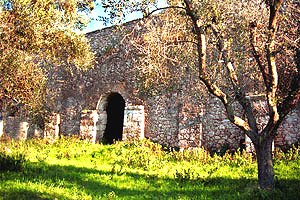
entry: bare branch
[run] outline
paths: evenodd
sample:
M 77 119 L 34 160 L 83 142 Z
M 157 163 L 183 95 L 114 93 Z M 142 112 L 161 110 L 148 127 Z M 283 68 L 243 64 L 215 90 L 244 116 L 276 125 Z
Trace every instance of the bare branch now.
M 249 134 L 252 131 L 249 125 L 246 121 L 239 117 L 235 115 L 234 110 L 231 103 L 232 103 L 232 100 L 230 100 L 230 97 L 223 92 L 219 87 L 211 82 L 210 82 L 208 78 L 200 77 L 200 79 L 206 86 L 210 93 L 217 97 L 217 98 L 221 100 L 221 101 L 225 107 L 228 118 L 233 124 L 237 125 L 240 129 Z M 253 137 L 253 135 L 252 135 L 249 137 Z
M 255 134 L 251 134 L 257 132 L 257 128 L 256 121 L 253 114 L 251 105 L 250 101 L 245 98 L 245 93 L 241 91 L 238 81 L 237 77 L 232 64 L 230 61 L 228 53 L 224 53 L 224 47 L 223 40 L 219 40 L 218 47 L 221 52 L 222 52 L 223 56 L 226 60 L 228 70 L 231 77 L 232 82 L 236 90 L 239 97 L 238 99 L 241 104 L 246 111 L 248 118 L 248 122 L 237 116 L 235 114 L 232 104 L 233 101 L 229 101 L 230 97 L 221 90 L 218 86 L 211 82 L 207 76 L 205 68 L 206 68 L 206 39 L 203 27 L 197 25 L 197 21 L 198 21 L 197 17 L 193 12 L 190 6 L 192 2 L 185 0 L 187 14 L 190 18 L 192 20 L 193 26 L 195 30 L 197 43 L 198 43 L 197 48 L 198 55 L 199 75 L 200 80 L 205 84 L 210 93 L 217 97 L 222 102 L 225 107 L 227 115 L 229 119 L 232 123 L 236 125 L 242 130 L 248 134 L 251 139 L 255 139 Z M 217 30 L 215 30 L 217 35 Z
M 228 48 L 225 44 L 224 38 L 223 37 L 218 30 L 218 29 L 214 23 L 211 27 L 216 38 L 218 38 L 217 45 L 218 49 L 220 52 L 222 57 L 226 64 L 226 66 L 229 76 L 231 83 L 235 92 L 235 96 L 238 101 L 242 106 L 244 111 L 245 111 L 248 121 L 249 125 L 254 133 L 257 133 L 258 129 L 257 127 L 257 123 L 254 115 L 252 106 L 249 98 L 246 98 L 246 94 L 245 92 L 240 85 L 240 83 L 237 76 L 233 62 L 231 60 L 230 56 L 228 52 Z
M 147 18 L 153 14 L 153 13 L 164 10 L 171 9 L 181 9 L 185 10 L 185 8 L 181 6 L 166 6 L 168 7 L 157 8 L 148 13 L 144 13 L 146 14 L 142 17 L 145 18 Z
M 191 18 L 196 34 L 197 47 L 198 59 L 199 65 L 198 65 L 200 77 L 203 73 L 203 76 L 206 72 L 206 38 L 204 32 L 203 27 L 199 26 L 198 25 L 197 23 L 198 19 L 196 15 L 194 13 L 190 6 L 191 6 L 191 2 L 189 0 L 185 0 L 186 8 L 185 7 L 188 16 Z
M 267 100 L 270 112 L 269 113 L 270 119 L 270 124 L 274 124 L 275 125 L 279 119 L 279 116 L 277 108 L 277 103 L 276 92 L 278 88 L 278 75 L 276 66 L 275 51 L 275 39 L 277 28 L 277 18 L 280 7 L 283 2 L 283 0 L 276 0 L 274 1 L 270 1 L 269 4 L 270 9 L 269 26 L 269 33 L 268 42 L 266 48 L 266 54 L 268 66 L 269 75 L 268 80 L 271 83 L 268 85 L 266 85 L 267 93 Z
M 257 24 L 254 22 L 253 21 L 250 25 L 250 43 L 252 50 L 253 55 L 258 65 L 260 71 L 262 75 L 264 82 L 264 83 L 267 87 L 270 83 L 269 84 L 269 80 L 267 77 L 269 76 L 268 69 L 263 64 L 261 60 L 262 58 L 262 56 L 258 47 L 257 40 Z

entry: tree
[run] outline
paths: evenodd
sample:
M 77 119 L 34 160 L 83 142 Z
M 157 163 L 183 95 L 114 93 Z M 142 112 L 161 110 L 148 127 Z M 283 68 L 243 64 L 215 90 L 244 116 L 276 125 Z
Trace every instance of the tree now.
M 252 1 L 242 0 L 225 1 L 217 0 L 200 0 L 196 1 L 186 0 L 172 0 L 168 1 L 169 6 L 162 8 L 155 8 L 152 1 L 144 1 L 151 4 L 152 10 L 147 7 L 136 4 L 132 1 L 118 0 L 112 2 L 102 0 L 112 18 L 121 17 L 129 10 L 141 10 L 145 13 L 145 17 L 150 17 L 155 11 L 164 10 L 161 14 L 152 18 L 146 25 L 148 29 L 134 43 L 141 53 L 139 62 L 146 86 L 151 88 L 156 87 L 157 77 L 161 78 L 160 83 L 169 83 L 182 77 L 187 71 L 176 68 L 182 66 L 197 74 L 198 78 L 206 87 L 209 93 L 218 98 L 224 106 L 228 119 L 245 133 L 251 140 L 255 147 L 258 166 L 258 176 L 259 184 L 262 189 L 272 189 L 274 185 L 274 173 L 272 157 L 272 143 L 277 133 L 277 129 L 285 117 L 295 106 L 299 104 L 300 94 L 299 43 L 299 2 L 291 0 L 287 1 L 279 0 Z M 265 100 L 268 106 L 268 122 L 264 127 L 260 128 L 257 121 L 257 114 L 248 97 L 249 94 L 258 92 L 265 94 Z M 236 100 L 240 104 L 238 113 L 233 104 Z
M 0 0 L 0 37 L 1 41 L 0 46 L 0 103 L 1 109 L 5 110 L 9 108 L 13 105 L 19 107 L 21 105 L 30 111 L 36 111 L 41 109 L 45 102 L 47 75 L 47 71 L 54 67 L 67 67 L 73 65 L 82 69 L 86 69 L 91 65 L 93 58 L 88 41 L 78 30 L 87 22 L 84 18 L 84 14 L 80 14 L 84 11 L 88 12 L 92 7 L 93 1 L 72 0 L 68 1 L 56 0 Z

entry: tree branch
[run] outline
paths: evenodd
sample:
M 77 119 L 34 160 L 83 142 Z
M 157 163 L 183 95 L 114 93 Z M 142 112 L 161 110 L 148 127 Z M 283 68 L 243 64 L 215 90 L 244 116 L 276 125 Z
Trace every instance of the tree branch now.
M 144 13 L 145 13 L 143 17 L 143 18 L 147 18 L 153 14 L 154 13 L 162 10 L 173 9 L 181 9 L 185 10 L 185 8 L 180 6 L 166 6 L 168 7 L 157 8 L 148 13 L 141 11 Z
M 270 85 L 269 80 L 267 77 L 269 77 L 268 68 L 266 68 L 263 64 L 261 60 L 262 55 L 261 54 L 259 51 L 259 49 L 257 43 L 257 24 L 254 22 L 253 21 L 250 25 L 250 44 L 252 48 L 252 52 L 255 59 L 258 65 L 258 66 L 263 78 L 265 86 L 267 87 Z
M 240 85 L 237 74 L 236 73 L 235 68 L 228 51 L 228 48 L 225 43 L 224 37 L 220 33 L 217 27 L 214 24 L 210 26 L 212 29 L 214 34 L 218 40 L 217 41 L 217 47 L 223 59 L 226 64 L 226 66 L 229 76 L 232 85 L 235 92 L 235 97 L 243 108 L 243 109 L 246 114 L 249 125 L 253 133 L 257 133 L 258 132 L 257 123 L 253 112 L 253 108 L 251 102 L 249 98 L 246 98 L 246 94 L 245 92 Z
M 297 68 L 298 73 L 299 74 L 295 75 L 290 84 L 290 89 L 287 96 L 278 106 L 278 111 L 280 114 L 280 119 L 285 117 L 290 111 L 300 104 L 300 50 L 298 49 L 297 48 L 295 58 L 296 66 L 298 66 L 298 70 Z
M 247 133 L 251 139 L 254 139 L 254 135 L 253 134 L 249 134 L 253 132 L 251 128 L 247 122 L 241 118 L 235 115 L 234 110 L 231 104 L 232 100 L 230 100 L 230 97 L 223 92 L 220 88 L 211 82 L 210 82 L 208 78 L 204 78 L 203 76 L 198 78 L 205 84 L 210 93 L 217 97 L 217 98 L 221 100 L 221 101 L 225 107 L 226 112 L 229 120 L 243 131 Z
M 269 21 L 269 31 L 268 42 L 266 46 L 266 54 L 268 66 L 269 76 L 267 77 L 268 81 L 271 84 L 267 85 L 266 84 L 267 94 L 267 101 L 269 109 L 269 122 L 270 126 L 274 125 L 278 122 L 279 118 L 279 116 L 277 108 L 277 98 L 276 94 L 278 87 L 278 76 L 276 64 L 275 53 L 275 39 L 277 28 L 277 18 L 280 7 L 283 2 L 283 0 L 275 0 L 273 1 L 269 1 L 270 14 Z
M 210 93 L 217 97 L 217 98 L 221 100 L 221 101 L 225 107 L 228 118 L 231 122 L 237 126 L 242 130 L 248 134 L 250 138 L 254 140 L 255 135 L 249 133 L 253 132 L 253 131 L 247 122 L 241 118 L 235 115 L 232 103 L 233 102 L 228 95 L 221 90 L 218 86 L 210 81 L 206 73 L 206 38 L 205 36 L 203 27 L 197 25 L 198 18 L 194 13 L 191 8 L 191 2 L 188 0 L 184 0 L 184 1 L 186 5 L 186 11 L 192 22 L 195 30 L 197 45 L 198 60 L 199 78 L 205 85 Z
M 185 8 L 187 15 L 191 18 L 196 34 L 197 47 L 198 59 L 199 64 L 198 65 L 200 77 L 203 73 L 204 76 L 206 73 L 206 38 L 204 32 L 203 27 L 198 26 L 197 22 L 198 20 L 197 16 L 195 15 L 190 6 L 191 6 L 191 2 L 188 0 L 184 0 L 186 6 Z

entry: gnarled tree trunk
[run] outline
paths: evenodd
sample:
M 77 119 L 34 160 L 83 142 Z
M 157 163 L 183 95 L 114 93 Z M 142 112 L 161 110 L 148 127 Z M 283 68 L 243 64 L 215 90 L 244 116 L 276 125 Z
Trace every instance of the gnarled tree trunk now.
M 257 162 L 258 166 L 258 179 L 259 185 L 261 189 L 273 189 L 274 187 L 274 170 L 273 166 L 272 149 L 272 145 L 273 139 L 274 138 L 270 137 L 269 138 L 262 140 L 264 139 L 259 139 L 258 143 L 253 146 L 255 146 Z

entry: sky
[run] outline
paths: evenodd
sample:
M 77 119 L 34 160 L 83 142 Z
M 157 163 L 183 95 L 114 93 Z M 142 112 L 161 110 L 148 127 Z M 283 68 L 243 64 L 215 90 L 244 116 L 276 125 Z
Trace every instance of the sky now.
M 95 30 L 99 30 L 100 29 L 105 28 L 103 22 L 95 20 L 98 18 L 99 14 L 103 14 L 104 13 L 104 9 L 98 4 L 97 5 L 98 0 L 97 0 L 95 4 L 95 8 L 94 9 L 89 16 L 93 19 L 91 21 L 88 25 L 83 31 L 85 33 L 91 32 Z M 138 12 L 134 13 L 132 13 L 127 16 L 124 22 L 126 22 L 131 21 L 135 19 L 142 18 L 142 13 Z M 167 5 L 166 2 L 166 0 L 159 0 L 158 3 L 158 7 L 163 7 Z

